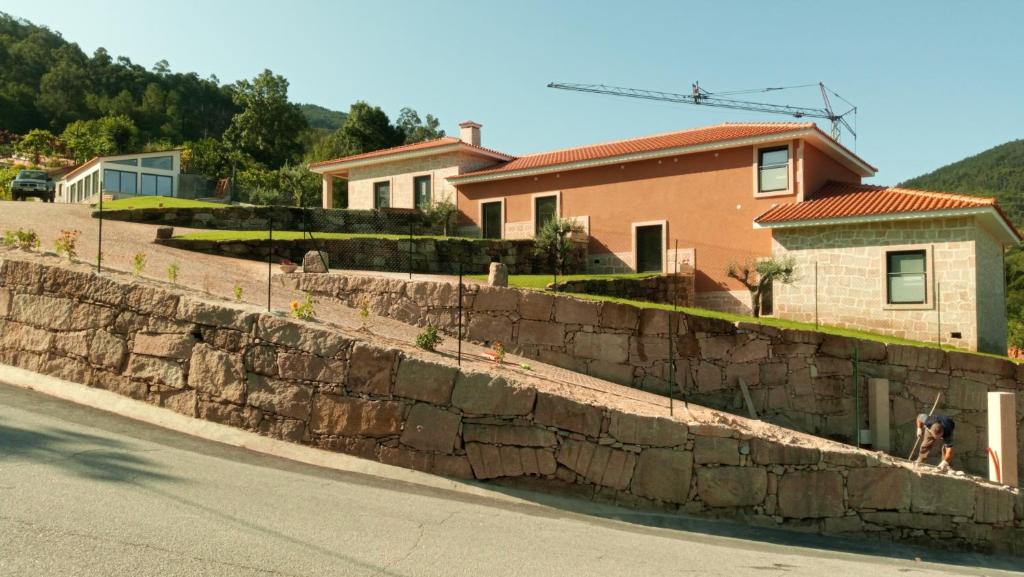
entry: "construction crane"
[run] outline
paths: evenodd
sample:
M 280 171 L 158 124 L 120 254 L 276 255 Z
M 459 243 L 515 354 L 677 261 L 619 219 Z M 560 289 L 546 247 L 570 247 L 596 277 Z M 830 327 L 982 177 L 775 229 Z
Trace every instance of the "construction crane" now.
M 698 82 L 693 82 L 691 94 L 684 94 L 593 84 L 582 84 L 553 82 L 546 85 L 550 88 L 668 102 L 787 115 L 797 118 L 817 118 L 826 119 L 831 122 L 831 135 L 836 140 L 840 140 L 842 127 L 851 133 L 856 141 L 856 130 L 847 120 L 847 116 L 853 116 L 855 126 L 857 108 L 820 82 L 818 84 L 823 101 L 823 108 L 813 108 L 748 101 L 725 97 L 730 95 L 761 92 L 767 92 L 812 86 L 812 84 L 715 93 L 709 92 L 700 87 Z M 829 95 L 830 93 L 850 106 L 849 110 L 838 114 L 833 111 Z

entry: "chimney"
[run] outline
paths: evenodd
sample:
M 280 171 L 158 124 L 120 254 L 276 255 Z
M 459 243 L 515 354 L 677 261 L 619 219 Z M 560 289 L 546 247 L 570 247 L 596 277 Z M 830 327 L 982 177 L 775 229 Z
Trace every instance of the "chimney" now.
M 459 124 L 460 130 L 460 140 L 466 143 L 476 146 L 481 146 L 481 132 L 480 134 L 481 125 L 472 121 L 466 121 Z

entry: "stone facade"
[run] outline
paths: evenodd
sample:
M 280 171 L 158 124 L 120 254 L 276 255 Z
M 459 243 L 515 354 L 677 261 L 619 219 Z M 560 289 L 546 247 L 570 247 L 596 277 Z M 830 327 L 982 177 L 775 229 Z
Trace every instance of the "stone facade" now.
M 369 236 L 349 238 L 319 238 L 315 240 L 258 240 L 212 241 L 175 238 L 156 241 L 167 246 L 212 254 L 264 261 L 270 256 L 275 262 L 286 258 L 295 262 L 302 262 L 306 252 L 320 250 L 328 253 L 330 266 L 336 269 L 349 269 L 394 272 L 411 272 L 455 275 L 460 273 L 460 263 L 464 274 L 487 274 L 490 263 L 499 262 L 507 266 L 510 274 L 551 274 L 552 267 L 548 258 L 535 254 L 533 240 L 471 239 L 454 237 L 401 239 Z M 565 273 L 570 274 L 579 271 L 585 258 L 585 245 L 580 244 L 566 264 Z
M 1005 354 L 1007 336 L 1002 249 L 993 237 L 970 218 L 949 218 L 773 230 L 774 254 L 796 259 L 798 279 L 792 285 L 775 284 L 775 316 L 802 321 L 817 322 L 828 325 L 870 330 L 913 340 L 935 342 L 973 350 Z M 927 250 L 928 297 L 926 305 L 890 305 L 886 303 L 886 251 L 909 249 Z
M 1024 555 L 1024 527 L 1021 494 L 976 479 L 915 473 L 891 459 L 778 429 L 714 415 L 713 421 L 668 416 L 663 406 L 626 400 L 620 395 L 580 390 L 475 362 L 459 369 L 450 358 L 418 352 L 373 337 L 263 313 L 252 307 L 211 301 L 168 287 L 32 260 L 0 261 L 0 362 L 115 392 L 191 416 L 289 441 L 446 476 L 524 486 L 632 507 L 728 518 L 761 526 Z
M 1017 392 L 1021 442 L 1024 447 L 1024 369 L 1011 361 L 969 353 L 863 341 L 815 332 L 786 330 L 746 323 L 736 324 L 704 317 L 533 291 L 466 285 L 463 303 L 463 336 L 481 343 L 498 341 L 517 354 L 658 394 L 673 393 L 693 402 L 742 415 L 748 414 L 738 383 L 743 378 L 760 418 L 797 430 L 846 442 L 854 440 L 857 390 L 860 398 L 861 429 L 867 429 L 867 384 L 854 388 L 854 350 L 856 346 L 860 378 L 877 377 L 890 379 L 891 452 L 895 455 L 907 455 L 914 440 L 913 417 L 930 409 L 937 394 L 943 394 L 939 410 L 957 419 L 957 451 L 954 466 L 980 475 L 987 472 L 985 394 L 990 391 Z M 354 276 L 284 275 L 285 284 L 356 308 L 365 297 L 372 313 L 423 326 L 430 324 L 451 335 L 458 334 L 458 292 L 455 285 Z M 670 341 L 673 365 L 674 388 L 669 385 Z
M 694 276 L 692 269 L 679 274 L 659 275 L 641 278 L 590 279 L 564 281 L 548 286 L 558 292 L 579 293 L 608 296 L 655 303 L 670 304 L 686 307 L 694 307 Z
M 450 201 L 456 203 L 456 189 L 447 181 L 448 177 L 483 168 L 494 164 L 496 160 L 458 152 L 452 152 L 446 154 L 427 156 L 359 167 L 349 169 L 348 186 L 349 209 L 374 209 L 374 183 L 388 181 L 390 189 L 390 206 L 396 208 L 415 208 L 413 185 L 414 178 L 422 176 L 431 176 L 432 202 Z

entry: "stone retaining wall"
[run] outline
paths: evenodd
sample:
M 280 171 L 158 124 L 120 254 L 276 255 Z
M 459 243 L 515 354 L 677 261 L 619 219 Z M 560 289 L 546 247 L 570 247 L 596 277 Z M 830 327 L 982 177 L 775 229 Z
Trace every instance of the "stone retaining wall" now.
M 413 238 L 411 252 L 409 239 L 358 237 L 357 238 L 304 240 L 254 240 L 220 241 L 192 240 L 177 238 L 155 241 L 161 244 L 181 249 L 241 258 L 266 261 L 270 252 L 275 262 L 285 258 L 301 263 L 303 256 L 309 250 L 323 250 L 329 254 L 331 268 L 393 272 L 408 272 L 411 263 L 412 272 L 457 275 L 461 264 L 464 274 L 487 274 L 490 262 L 502 262 L 508 267 L 510 274 L 539 274 L 552 272 L 548 259 L 535 254 L 533 240 L 474 239 L 456 238 Z M 567 273 L 576 272 L 585 262 L 585 247 L 581 247 L 566 268 Z
M 163 207 L 114 211 L 103 210 L 103 219 L 202 229 L 229 230 L 267 230 L 272 221 L 274 230 L 304 230 L 308 227 L 319 232 L 362 233 L 373 234 L 408 234 L 411 226 L 415 234 L 441 234 L 441 230 L 429 223 L 421 212 L 413 210 L 392 209 L 368 210 L 302 208 L 275 206 L 271 207 L 226 205 L 222 207 Z M 92 216 L 99 217 L 99 211 L 94 211 Z
M 856 411 L 853 356 L 856 346 L 860 376 L 889 378 L 892 454 L 907 456 L 915 439 L 913 424 L 916 414 L 929 411 L 938 393 L 944 396 L 938 410 L 957 419 L 955 466 L 977 474 L 988 474 L 986 396 L 989 391 L 1023 392 L 1024 367 L 1004 359 L 968 353 L 859 340 L 807 331 L 783 330 L 756 324 L 738 324 L 704 317 L 540 292 L 467 285 L 464 298 L 464 333 L 471 341 L 503 343 L 510 351 L 551 364 L 661 394 L 668 394 L 670 317 L 677 393 L 698 404 L 747 415 L 738 380 L 745 380 L 760 418 L 808 433 L 853 443 Z M 457 333 L 458 305 L 456 285 L 337 275 L 295 275 L 284 275 L 287 285 L 355 307 L 365 298 L 375 314 L 423 326 L 429 323 L 452 335 Z M 867 386 L 860 386 L 861 428 L 867 430 Z M 1024 446 L 1024 394 L 1018 394 L 1017 419 L 1021 419 L 1020 446 Z
M 549 289 L 554 289 L 558 292 L 577 293 L 606 296 L 664 304 L 676 304 L 677 306 L 690 307 L 694 306 L 694 275 L 692 270 L 678 274 L 658 275 L 642 278 L 580 279 L 559 282 L 553 286 L 549 285 Z
M 451 477 L 512 483 L 635 507 L 728 518 L 759 525 L 1024 555 L 1024 501 L 1018 492 L 967 478 L 915 473 L 888 458 L 740 419 L 731 420 L 700 410 L 706 421 L 668 417 L 662 407 L 610 394 L 574 389 L 480 364 L 459 368 L 447 357 L 392 347 L 367 334 L 344 333 L 328 327 L 258 312 L 254 307 L 208 301 L 168 287 L 33 261 L 0 261 L 0 362 L 111 391 L 192 416 L 291 441 Z

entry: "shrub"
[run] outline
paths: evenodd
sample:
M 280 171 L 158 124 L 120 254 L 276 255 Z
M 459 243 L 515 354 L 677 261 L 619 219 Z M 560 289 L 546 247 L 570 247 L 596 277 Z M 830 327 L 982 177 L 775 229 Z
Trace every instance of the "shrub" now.
M 234 299 L 239 302 L 243 299 L 243 289 L 237 282 L 233 289 Z
M 57 254 L 65 256 L 69 259 L 73 259 L 77 257 L 77 241 L 82 231 L 74 230 L 62 230 L 55 242 L 55 250 Z
M 315 317 L 314 304 L 312 297 L 308 294 L 306 294 L 302 302 L 294 299 L 291 303 L 291 313 L 293 317 L 303 320 L 311 320 Z
M 5 231 L 3 242 L 5 246 L 27 251 L 37 249 L 41 244 L 38 236 L 34 230 L 30 229 L 19 229 L 15 231 Z
M 560 274 L 565 274 L 565 267 L 574 248 L 572 234 L 583 232 L 583 227 L 574 220 L 568 219 L 552 218 L 545 223 L 538 232 L 535 239 L 535 254 L 547 256 L 553 267 Z
M 172 262 L 167 268 L 167 273 L 168 279 L 171 284 L 176 284 L 180 270 L 180 266 L 176 262 Z
M 436 327 L 429 325 L 424 331 L 418 335 L 415 342 L 416 346 L 424 350 L 431 351 L 435 351 L 436 348 L 443 340 Z
M 441 228 L 443 232 L 444 236 L 449 236 L 451 225 L 455 216 L 458 212 L 456 205 L 447 198 L 441 201 L 430 205 L 423 210 L 424 214 L 429 222 L 433 225 Z
M 147 256 L 145 253 L 137 253 L 133 256 L 132 263 L 133 271 L 133 275 L 137 277 L 140 276 L 146 266 Z

